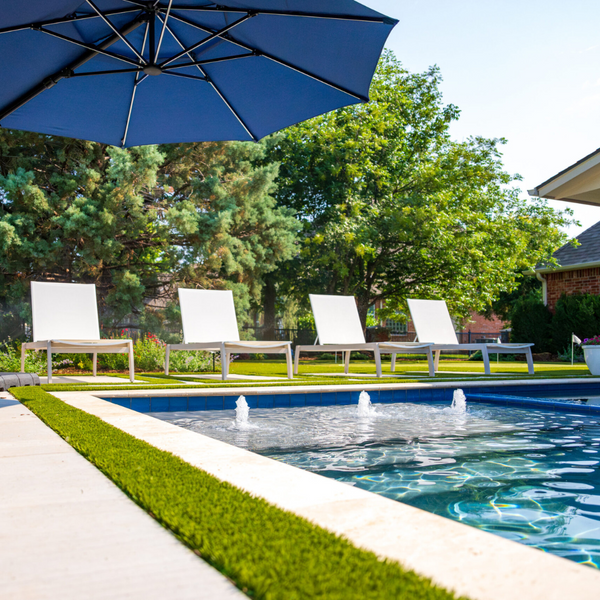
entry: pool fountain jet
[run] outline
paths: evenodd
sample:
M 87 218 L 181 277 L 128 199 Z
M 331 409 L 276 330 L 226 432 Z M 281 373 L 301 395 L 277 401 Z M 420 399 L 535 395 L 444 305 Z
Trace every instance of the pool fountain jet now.
M 372 405 L 369 394 L 365 391 L 362 391 L 359 396 L 358 407 L 357 413 L 359 417 L 367 417 L 372 416 L 376 414 L 376 410 Z
M 464 393 L 462 389 L 458 389 L 454 391 L 453 398 L 451 406 L 451 410 L 458 413 L 466 413 L 466 398 Z
M 250 427 L 249 420 L 249 406 L 245 398 L 245 396 L 241 395 L 236 402 L 236 410 L 235 408 L 236 415 L 235 426 L 240 429 L 246 429 Z

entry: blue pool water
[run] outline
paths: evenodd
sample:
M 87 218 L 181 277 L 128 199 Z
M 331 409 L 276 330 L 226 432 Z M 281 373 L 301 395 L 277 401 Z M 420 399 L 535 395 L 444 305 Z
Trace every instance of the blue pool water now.
M 576 399 L 562 399 L 571 404 L 567 408 L 553 409 L 468 402 L 467 412 L 452 410 L 448 402 L 374 404 L 374 414 L 360 417 L 356 406 L 307 406 L 250 410 L 250 423 L 243 428 L 236 424 L 234 410 L 214 410 L 149 413 L 159 418 L 298 467 L 341 481 L 584 564 L 600 568 L 600 412 L 597 407 L 586 410 L 582 404 L 595 405 L 594 399 L 587 393 L 585 404 Z

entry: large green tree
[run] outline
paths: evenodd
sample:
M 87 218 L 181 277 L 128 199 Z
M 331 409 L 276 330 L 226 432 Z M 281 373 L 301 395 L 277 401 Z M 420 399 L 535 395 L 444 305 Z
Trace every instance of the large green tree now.
M 147 299 L 172 296 L 174 284 L 233 289 L 241 309 L 248 308 L 252 296 L 259 296 L 264 274 L 292 255 L 297 225 L 287 209 L 276 207 L 272 195 L 277 164 L 258 165 L 266 150 L 262 144 L 220 143 L 155 146 L 121 149 L 94 143 L 0 129 L 0 299 L 5 305 L 24 306 L 30 279 L 97 283 L 105 317 L 115 321 L 130 313 L 140 313 Z
M 445 298 L 457 317 L 486 307 L 503 291 L 515 287 L 517 273 L 543 259 L 565 240 L 559 228 L 568 222 L 569 214 L 551 210 L 543 200 L 525 201 L 513 186 L 514 179 L 503 170 L 500 149 L 505 140 L 474 137 L 462 142 L 452 141 L 449 125 L 460 116 L 454 105 L 444 105 L 439 87 L 441 76 L 435 67 L 422 74 L 410 74 L 389 51 L 382 59 L 371 88 L 371 102 L 338 110 L 298 125 L 271 139 L 270 159 L 281 162 L 277 196 L 279 204 L 293 209 L 304 228 L 300 255 L 280 272 L 280 289 L 303 297 L 309 291 L 355 295 L 364 325 L 368 308 L 377 300 L 385 300 L 388 315 L 404 312 L 406 297 Z

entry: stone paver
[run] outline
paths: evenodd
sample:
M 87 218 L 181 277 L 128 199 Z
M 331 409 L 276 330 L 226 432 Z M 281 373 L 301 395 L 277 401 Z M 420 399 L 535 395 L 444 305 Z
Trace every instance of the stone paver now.
M 22 405 L 5 393 L 0 395 L 0 598 L 7 600 L 158 599 L 238 599 L 246 597 L 223 576 L 196 556 L 129 499 L 116 486 Z

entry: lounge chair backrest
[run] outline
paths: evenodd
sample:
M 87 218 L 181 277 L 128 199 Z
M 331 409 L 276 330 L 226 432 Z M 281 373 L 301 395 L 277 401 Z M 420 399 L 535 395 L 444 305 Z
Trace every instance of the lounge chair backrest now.
M 31 282 L 31 289 L 33 337 L 33 341 L 62 340 L 100 340 L 100 333 L 95 284 L 81 284 L 46 282 Z
M 425 343 L 446 344 L 459 344 L 454 328 L 454 326 L 445 301 L 433 300 L 424 300 L 408 299 L 408 303 L 411 316 L 418 338 L 419 342 Z
M 239 341 L 239 334 L 232 291 L 204 290 L 178 288 L 184 338 L 184 343 L 205 343 Z
M 309 295 L 310 299 L 320 344 L 365 344 L 365 339 L 356 304 L 355 298 L 351 296 Z

